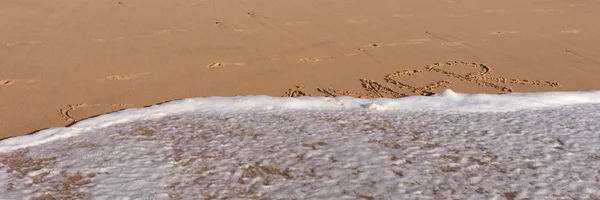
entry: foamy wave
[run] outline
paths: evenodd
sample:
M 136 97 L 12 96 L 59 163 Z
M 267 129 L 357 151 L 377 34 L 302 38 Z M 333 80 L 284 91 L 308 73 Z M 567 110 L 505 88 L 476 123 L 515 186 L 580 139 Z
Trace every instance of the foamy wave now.
M 528 109 L 535 109 L 586 103 L 600 103 L 600 91 L 561 92 L 519 93 L 501 94 L 470 94 L 456 93 L 449 89 L 432 97 L 418 96 L 394 99 L 387 98 L 371 99 L 365 99 L 349 97 L 338 97 L 334 98 L 320 97 L 302 97 L 298 98 L 259 96 L 222 97 L 193 98 L 174 101 L 145 108 L 138 108 L 128 109 L 80 121 L 70 127 L 46 129 L 30 135 L 11 138 L 0 141 L 0 152 L 41 144 L 59 139 L 75 136 L 90 130 L 102 128 L 117 124 L 141 120 L 153 119 L 170 115 L 196 111 L 209 113 L 236 110 L 263 109 L 346 109 L 396 110 L 472 112 L 504 112 Z M 374 105 L 378 109 L 372 109 Z

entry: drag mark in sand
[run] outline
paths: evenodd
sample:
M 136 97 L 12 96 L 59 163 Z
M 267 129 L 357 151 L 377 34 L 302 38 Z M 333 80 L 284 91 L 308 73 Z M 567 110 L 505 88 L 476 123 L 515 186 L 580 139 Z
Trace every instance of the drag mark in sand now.
M 444 46 L 453 47 L 465 45 L 470 46 L 466 41 L 456 41 L 456 39 L 448 38 L 449 37 L 444 37 L 432 32 L 426 31 L 425 33 L 437 39 L 444 41 L 444 42 L 439 44 L 442 46 Z
M 227 66 L 243 66 L 246 64 L 242 62 L 215 62 L 207 65 L 206 68 L 219 68 Z
M 59 109 L 58 112 L 65 121 L 70 122 L 75 122 L 79 120 L 73 116 L 71 112 L 78 109 L 82 108 L 99 107 L 120 107 L 122 108 L 132 106 L 134 105 L 130 104 L 91 104 L 81 103 L 83 104 L 69 105 L 65 108 Z
M 292 40 L 296 43 L 303 46 L 308 44 L 307 43 L 307 42 L 300 38 L 295 35 L 294 32 L 289 31 L 282 27 L 277 24 L 282 24 L 282 23 L 270 17 L 269 17 L 251 12 L 247 12 L 246 14 L 254 21 L 259 24 L 263 27 L 267 29 L 273 30 L 286 37 Z
M 105 78 L 108 80 L 114 81 L 118 81 L 131 80 L 137 78 L 141 76 L 149 75 L 151 73 L 145 72 L 141 73 L 126 75 L 112 75 Z
M 598 64 L 598 62 L 593 58 L 596 57 L 592 54 L 579 52 L 575 52 L 574 50 L 565 49 L 567 50 L 564 51 L 570 54 L 580 58 L 596 64 Z
M 12 80 L 0 80 L 0 85 L 2 86 L 6 86 L 11 85 L 16 81 Z
M 225 23 L 221 21 L 215 21 L 214 23 L 218 28 L 218 29 L 223 31 L 227 34 L 229 34 L 233 36 L 238 36 L 240 33 L 251 34 L 258 32 L 262 29 L 258 28 L 252 29 L 242 29 L 234 27 Z
M 370 98 L 391 97 L 398 98 L 413 95 L 420 95 L 427 96 L 435 94 L 433 91 L 440 88 L 447 88 L 452 82 L 448 80 L 440 80 L 434 83 L 425 86 L 419 87 L 404 83 L 401 79 L 407 77 L 419 74 L 435 73 L 439 73 L 451 78 L 466 82 L 471 82 L 476 84 L 481 87 L 488 87 L 503 92 L 514 92 L 512 88 L 502 85 L 505 84 L 517 84 L 533 86 L 543 86 L 556 87 L 561 85 L 559 83 L 547 81 L 520 79 L 514 79 L 502 77 L 488 77 L 491 73 L 492 68 L 484 64 L 476 63 L 472 63 L 461 61 L 452 61 L 443 63 L 435 63 L 426 67 L 425 70 L 407 70 L 389 74 L 384 77 L 384 83 L 380 83 L 374 80 L 360 79 L 361 85 L 365 91 L 364 93 L 348 91 L 329 87 L 325 88 L 317 88 L 317 91 L 327 96 L 335 97 L 336 96 L 350 96 L 364 98 Z M 478 72 L 463 74 L 448 71 L 444 68 L 455 68 L 457 67 L 463 67 L 480 69 Z M 303 87 L 298 87 L 288 90 L 287 97 L 309 96 L 306 92 L 302 91 Z
M 424 39 L 414 39 L 408 40 L 405 44 L 409 45 L 410 44 L 423 44 L 423 43 L 431 41 L 431 39 L 426 39 L 426 38 Z
M 3 86 L 9 86 L 14 84 L 18 82 L 29 83 L 34 83 L 38 81 L 36 80 L 28 80 L 12 79 L 3 79 L 5 80 L 0 80 L 0 87 Z
M 169 36 L 180 33 L 187 33 L 192 31 L 188 29 L 162 29 L 160 30 L 147 31 L 127 36 L 121 36 L 114 38 L 110 39 L 96 38 L 91 39 L 92 42 L 98 43 L 102 43 L 120 41 L 134 39 L 144 38 L 148 38 L 162 36 Z

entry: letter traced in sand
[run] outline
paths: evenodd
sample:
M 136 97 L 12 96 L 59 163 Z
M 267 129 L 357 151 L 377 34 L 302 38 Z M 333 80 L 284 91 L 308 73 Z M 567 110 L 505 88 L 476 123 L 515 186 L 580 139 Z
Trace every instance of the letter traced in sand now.
M 128 75 L 114 75 L 106 77 L 107 80 L 116 81 L 131 80 L 137 78 L 141 76 L 149 75 L 151 73 L 145 72 L 143 73 L 134 74 Z
M 83 104 L 72 105 L 68 105 L 68 107 L 61 109 L 58 110 L 58 113 L 60 113 L 62 118 L 66 121 L 69 122 L 75 122 L 79 120 L 71 114 L 71 111 L 82 108 L 97 107 L 118 107 L 125 108 L 123 107 L 134 106 L 131 104 L 91 104 L 81 103 Z
M 385 75 L 383 84 L 373 80 L 360 79 L 362 86 L 365 91 L 362 93 L 343 90 L 332 88 L 317 88 L 317 91 L 327 96 L 335 97 L 336 96 L 351 96 L 363 98 L 369 98 L 392 97 L 397 98 L 412 95 L 422 95 L 426 96 L 434 94 L 433 90 L 440 88 L 447 88 L 452 82 L 448 80 L 440 80 L 435 83 L 421 87 L 413 86 L 402 82 L 402 78 L 419 74 L 434 73 L 439 73 L 451 78 L 466 82 L 471 82 L 483 87 L 489 87 L 504 92 L 513 92 L 512 88 L 501 85 L 508 83 L 535 86 L 543 86 L 556 87 L 561 85 L 558 83 L 547 81 L 531 80 L 511 79 L 503 77 L 488 77 L 491 73 L 492 68 L 484 64 L 476 63 L 471 63 L 460 61 L 452 61 L 443 63 L 435 63 L 426 67 L 425 70 L 407 70 Z M 455 67 L 466 67 L 479 69 L 478 73 L 460 74 L 448 71 L 444 68 L 452 68 Z M 290 97 L 307 96 L 312 96 L 303 91 L 303 87 L 298 86 L 289 90 L 285 95 Z M 407 93 L 401 91 L 408 91 Z
M 290 88 L 288 91 L 284 96 L 289 97 L 293 97 L 308 96 L 312 96 L 312 95 L 307 93 L 303 91 L 305 88 L 304 86 L 300 86 L 296 85 L 295 88 Z

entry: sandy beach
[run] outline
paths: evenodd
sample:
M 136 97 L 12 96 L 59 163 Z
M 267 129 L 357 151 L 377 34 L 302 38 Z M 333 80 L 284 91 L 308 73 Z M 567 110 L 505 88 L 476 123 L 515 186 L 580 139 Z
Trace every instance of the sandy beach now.
M 316 96 L 400 97 L 411 95 L 427 95 L 448 89 L 468 93 L 489 93 L 600 90 L 600 28 L 596 19 L 600 18 L 600 0 L 562 1 L 510 0 L 499 1 L 482 0 L 295 0 L 279 1 L 257 0 L 187 0 L 165 1 L 152 0 L 78 1 L 5 0 L 0 3 L 0 138 L 23 135 L 42 129 L 67 125 L 82 119 L 126 108 L 142 107 L 176 99 L 194 97 L 250 95 L 293 96 L 311 95 Z

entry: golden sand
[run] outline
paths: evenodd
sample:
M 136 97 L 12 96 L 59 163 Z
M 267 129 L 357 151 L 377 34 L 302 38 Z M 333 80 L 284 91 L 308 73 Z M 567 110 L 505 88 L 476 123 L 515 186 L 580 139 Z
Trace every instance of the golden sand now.
M 600 18 L 600 1 L 553 1 L 513 0 L 498 1 L 458 0 L 423 1 L 419 0 L 325 1 L 321 0 L 251 1 L 229 0 L 179 0 L 81 1 L 77 0 L 49 1 L 34 0 L 18 1 L 0 1 L 0 138 L 26 134 L 40 129 L 66 125 L 85 118 L 125 108 L 146 106 L 175 99 L 208 96 L 252 95 L 263 94 L 275 96 L 320 96 L 401 97 L 411 95 L 429 95 L 448 88 L 458 92 L 481 93 L 592 90 L 600 89 L 600 28 L 595 19 Z

